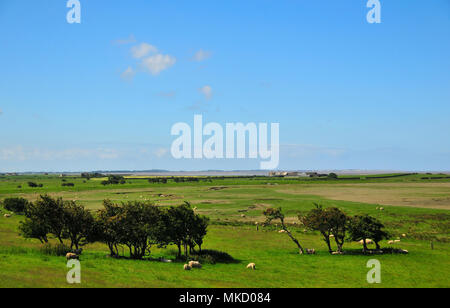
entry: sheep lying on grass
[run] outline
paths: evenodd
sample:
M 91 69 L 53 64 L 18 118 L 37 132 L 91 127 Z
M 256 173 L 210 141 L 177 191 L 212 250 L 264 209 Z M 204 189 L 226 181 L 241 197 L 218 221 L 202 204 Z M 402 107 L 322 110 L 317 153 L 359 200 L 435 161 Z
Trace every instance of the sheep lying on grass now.
M 11 216 L 11 214 L 4 214 L 5 219 L 6 218 L 10 218 Z
M 67 260 L 76 259 L 77 259 L 78 261 L 79 257 L 77 254 L 73 253 L 68 253 L 67 252 L 66 257 Z
M 187 264 L 184 265 L 184 270 L 187 270 L 188 271 L 192 269 L 192 267 Z
M 202 264 L 201 266 L 200 262 L 196 261 L 191 261 L 187 264 L 192 268 L 202 269 L 200 268 L 202 268 Z
M 373 240 L 369 239 L 365 239 L 367 245 L 372 244 L 373 244 Z M 364 244 L 364 240 L 360 240 L 359 243 L 359 244 L 363 245 Z

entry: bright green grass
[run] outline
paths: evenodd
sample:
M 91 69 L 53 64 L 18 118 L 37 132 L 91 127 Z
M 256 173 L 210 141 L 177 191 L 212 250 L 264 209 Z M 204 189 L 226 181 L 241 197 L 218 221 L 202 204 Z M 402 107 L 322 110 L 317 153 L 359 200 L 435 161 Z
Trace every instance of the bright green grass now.
M 185 200 L 191 201 L 198 211 L 213 219 L 203 248 L 225 251 L 240 262 L 235 264 L 205 265 L 203 269 L 187 272 L 182 269 L 183 263 L 167 264 L 149 260 L 137 261 L 123 259 L 119 260 L 107 258 L 106 246 L 98 243 L 89 245 L 82 257 L 82 284 L 76 287 L 297 287 L 450 287 L 450 249 L 448 244 L 450 231 L 450 214 L 447 210 L 386 206 L 384 211 L 376 210 L 376 204 L 328 200 L 314 195 L 296 195 L 278 192 L 279 186 L 267 186 L 267 182 L 294 185 L 308 185 L 309 181 L 275 179 L 235 179 L 215 180 L 211 183 L 150 184 L 145 180 L 132 180 L 131 184 L 104 187 L 93 180 L 83 183 L 81 178 L 66 179 L 77 184 L 74 190 L 60 187 L 61 179 L 49 176 L 32 178 L 21 176 L 0 179 L 0 197 L 23 195 L 31 199 L 44 192 L 70 199 L 76 199 L 91 209 L 100 208 L 102 199 L 109 198 L 116 201 L 139 200 L 149 199 L 162 206 L 181 203 Z M 295 235 L 305 247 L 317 249 L 318 254 L 314 256 L 299 256 L 295 246 L 286 235 L 277 233 L 275 227 L 256 230 L 252 223 L 262 220 L 262 208 L 252 208 L 256 204 L 282 207 L 290 223 L 294 223 L 297 214 L 311 209 L 315 201 L 327 206 L 337 206 L 350 215 L 365 213 L 378 217 L 396 237 L 405 232 L 408 236 L 395 246 L 410 251 L 408 255 L 363 256 L 359 255 L 329 256 L 318 233 L 305 233 L 302 228 L 291 226 Z M 65 280 L 67 271 L 65 258 L 42 255 L 39 250 L 40 242 L 33 240 L 26 240 L 18 236 L 17 227 L 22 217 L 17 216 L 7 219 L 3 217 L 4 210 L 0 210 L 0 287 L 70 287 Z M 382 285 L 369 285 L 366 281 L 366 262 L 373 257 L 380 260 L 382 268 Z M 17 191 L 14 187 L 29 180 L 45 184 L 43 189 L 26 189 Z M 174 256 L 174 247 L 152 251 L 152 258 Z M 345 243 L 344 250 L 353 251 L 362 249 L 357 243 Z M 406 176 L 402 181 L 420 181 L 420 175 Z M 246 265 L 251 262 L 257 263 L 257 271 L 246 270 Z M 214 186 L 228 186 L 220 191 L 209 190 Z M 334 185 L 334 181 L 322 181 L 323 185 Z M 394 179 L 372 181 L 379 183 L 394 181 Z M 158 194 L 174 195 L 170 197 L 159 197 Z M 434 250 L 429 246 L 432 239 L 434 244 Z M 382 246 L 388 246 L 385 241 Z

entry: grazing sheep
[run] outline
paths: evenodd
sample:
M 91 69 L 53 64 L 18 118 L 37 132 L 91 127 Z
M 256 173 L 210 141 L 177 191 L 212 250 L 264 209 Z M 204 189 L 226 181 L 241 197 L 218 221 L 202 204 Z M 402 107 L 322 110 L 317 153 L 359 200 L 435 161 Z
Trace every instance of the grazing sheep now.
M 402 237 L 406 237 L 407 235 L 406 234 L 402 234 Z
M 391 245 L 395 243 L 394 242 L 393 240 L 389 240 L 391 241 L 387 241 L 389 242 L 387 243 Z
M 67 253 L 66 255 L 66 259 L 69 260 L 75 259 L 79 259 L 78 255 L 77 255 L 74 253 Z
M 401 250 L 401 253 L 404 254 L 408 254 L 409 253 L 408 250 Z
M 370 239 L 366 239 L 366 243 L 367 245 L 372 244 L 373 244 L 373 241 Z M 363 245 L 364 244 L 364 240 L 360 240 L 359 243 L 359 244 Z
M 196 268 L 201 269 L 202 267 L 203 266 L 199 263 L 201 262 L 195 261 L 191 261 L 187 264 L 192 268 Z
M 11 214 L 4 214 L 5 219 L 6 218 L 10 218 L 11 216 Z
M 250 269 L 255 270 L 256 268 L 256 267 L 255 263 L 251 263 L 247 265 L 247 269 Z
M 184 270 L 188 271 L 192 269 L 192 267 L 187 264 L 184 265 Z
M 247 216 L 244 214 L 242 214 L 241 217 L 244 218 Z
M 281 230 L 277 233 L 287 233 L 287 231 L 285 230 Z
M 315 249 L 307 249 L 307 254 L 313 255 L 317 254 L 316 253 Z
M 382 207 L 381 206 L 379 210 L 381 211 L 384 211 L 384 208 Z

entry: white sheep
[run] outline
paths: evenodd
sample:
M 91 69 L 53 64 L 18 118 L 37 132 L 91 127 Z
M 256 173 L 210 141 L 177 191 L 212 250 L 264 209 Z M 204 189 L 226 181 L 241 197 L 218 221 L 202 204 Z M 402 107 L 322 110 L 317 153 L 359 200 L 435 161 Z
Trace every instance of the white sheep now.
M 201 262 L 195 261 L 191 261 L 187 264 L 192 268 L 196 268 L 201 269 L 202 267 L 203 266 L 199 263 Z
M 77 255 L 74 253 L 67 253 L 66 255 L 66 259 L 68 260 L 77 259 L 79 258 L 78 255 Z
M 185 264 L 183 268 L 185 268 L 183 269 L 188 271 L 192 269 L 192 267 L 187 264 Z
M 313 255 L 317 253 L 316 252 L 315 249 L 307 249 L 307 254 Z
M 11 216 L 11 214 L 4 214 L 5 219 L 6 218 L 10 218 Z
M 367 245 L 371 244 L 374 242 L 370 239 L 367 239 L 365 240 Z M 364 244 L 364 240 L 360 240 L 359 243 L 359 244 L 363 245 Z
M 256 268 L 256 264 L 255 263 L 252 263 L 248 264 L 246 268 L 249 269 L 255 270 Z

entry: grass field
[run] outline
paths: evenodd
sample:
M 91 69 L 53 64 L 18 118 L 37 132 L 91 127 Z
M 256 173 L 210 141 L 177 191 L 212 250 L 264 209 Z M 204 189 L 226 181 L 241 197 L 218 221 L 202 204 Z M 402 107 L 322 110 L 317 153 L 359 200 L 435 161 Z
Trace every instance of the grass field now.
M 154 249 L 149 260 L 108 259 L 106 245 L 96 243 L 87 246 L 82 256 L 82 283 L 76 287 L 295 287 L 450 287 L 450 178 L 446 175 L 430 174 L 348 176 L 338 180 L 305 178 L 200 178 L 200 182 L 152 184 L 145 177 L 129 177 L 126 184 L 103 186 L 100 178 L 88 180 L 77 177 L 64 177 L 65 182 L 75 183 L 74 187 L 62 187 L 63 179 L 56 176 L 0 176 L 0 199 L 15 196 L 24 197 L 32 201 L 44 193 L 77 201 L 93 210 L 100 208 L 104 198 L 115 201 L 150 200 L 161 206 L 174 205 L 189 201 L 203 214 L 213 219 L 203 248 L 225 251 L 235 258 L 237 263 L 206 265 L 201 270 L 183 271 L 181 263 L 163 263 L 153 260 L 161 256 L 173 258 L 176 248 Z M 366 256 L 360 254 L 361 248 L 358 243 L 345 243 L 344 248 L 348 255 L 330 256 L 321 238 L 316 232 L 307 232 L 297 225 L 297 214 L 312 209 L 314 201 L 326 206 L 337 206 L 350 215 L 366 213 L 376 217 L 383 222 L 395 238 L 401 237 L 401 242 L 392 246 L 408 250 L 408 255 L 388 255 Z M 40 243 L 35 240 L 25 240 L 18 235 L 17 227 L 22 217 L 16 215 L 5 219 L 1 209 L 0 226 L 0 287 L 74 287 L 66 283 L 66 258 L 45 255 L 40 252 Z M 298 255 L 296 247 L 286 234 L 278 234 L 276 226 L 256 230 L 254 223 L 264 221 L 262 211 L 270 206 L 283 207 L 294 234 L 306 248 L 316 248 L 317 255 Z M 371 285 L 366 282 L 367 260 L 377 258 L 382 265 L 382 284 Z M 257 271 L 246 270 L 246 265 L 251 262 L 257 263 Z M 29 188 L 28 181 L 44 184 L 42 188 Z M 389 247 L 386 241 L 381 247 Z M 377 210 L 381 205 L 385 211 Z

